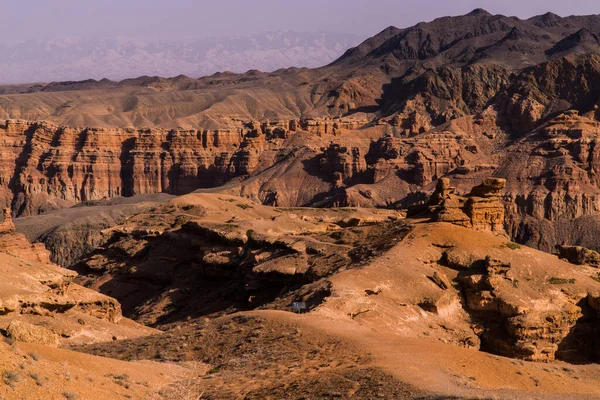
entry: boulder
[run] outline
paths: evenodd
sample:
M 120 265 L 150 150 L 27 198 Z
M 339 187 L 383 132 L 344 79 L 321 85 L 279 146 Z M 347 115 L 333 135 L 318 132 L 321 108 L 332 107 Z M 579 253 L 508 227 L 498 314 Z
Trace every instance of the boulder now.
M 482 197 L 495 197 L 500 196 L 506 185 L 506 179 L 496 178 L 487 178 L 483 180 L 482 184 L 474 187 L 471 192 L 469 196 Z

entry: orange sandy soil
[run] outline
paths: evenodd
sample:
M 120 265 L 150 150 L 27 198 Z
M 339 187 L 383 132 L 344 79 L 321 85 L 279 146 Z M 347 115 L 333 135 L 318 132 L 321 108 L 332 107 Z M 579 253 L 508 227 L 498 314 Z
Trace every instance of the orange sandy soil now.
M 309 314 L 300 316 L 283 312 L 267 311 L 270 317 L 297 322 L 354 344 L 373 357 L 373 366 L 379 367 L 402 381 L 424 390 L 447 395 L 473 397 L 488 396 L 492 398 L 553 399 L 563 399 L 567 398 L 582 399 L 600 398 L 600 365 L 574 365 L 562 362 L 540 363 L 521 361 L 420 338 L 410 338 L 377 332 L 356 324 L 339 322 L 333 323 L 325 318 Z
M 159 399 L 179 397 L 166 397 L 171 383 L 189 377 L 200 369 L 204 372 L 205 368 L 200 364 L 196 364 L 192 367 L 148 361 L 128 362 L 94 356 L 62 349 L 26 343 L 0 343 L 0 369 L 2 373 L 2 381 L 0 385 L 0 399 L 87 399 Z

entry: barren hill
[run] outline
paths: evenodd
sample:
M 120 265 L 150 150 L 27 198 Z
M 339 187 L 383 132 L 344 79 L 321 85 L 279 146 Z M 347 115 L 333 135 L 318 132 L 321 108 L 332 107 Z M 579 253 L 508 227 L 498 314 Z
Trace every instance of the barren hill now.
M 507 181 L 488 177 L 465 193 L 458 193 L 448 178 L 438 179 L 434 193 L 408 210 L 408 219 L 403 211 L 372 208 L 314 208 L 266 206 L 246 198 L 214 193 L 193 193 L 171 199 L 143 197 L 132 210 L 127 200 L 91 203 L 17 221 L 17 225 L 34 234 L 58 228 L 63 246 L 51 246 L 54 257 L 76 250 L 78 261 L 70 272 L 48 262 L 49 252 L 39 244 L 32 245 L 13 228 L 8 209 L 0 229 L 0 304 L 3 308 L 0 323 L 3 382 L 0 393 L 8 398 L 25 394 L 34 398 L 98 398 L 122 395 L 127 398 L 186 399 L 338 398 L 465 399 L 492 396 L 499 399 L 582 399 L 600 396 L 598 383 L 600 288 L 600 254 L 581 248 L 564 248 L 565 254 L 553 255 L 512 242 L 504 230 L 506 212 L 502 201 Z M 91 232 L 99 236 L 92 252 L 78 252 Z M 59 231 L 63 226 L 75 234 L 67 238 Z M 41 227 L 27 221 L 38 218 Z

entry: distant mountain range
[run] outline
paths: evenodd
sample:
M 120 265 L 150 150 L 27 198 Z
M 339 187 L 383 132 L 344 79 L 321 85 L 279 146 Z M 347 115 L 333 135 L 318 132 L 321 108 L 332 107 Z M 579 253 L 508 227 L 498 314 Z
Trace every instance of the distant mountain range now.
M 324 65 L 339 57 L 346 49 L 360 43 L 360 36 L 348 34 L 278 31 L 253 36 L 174 41 L 140 40 L 120 37 L 108 39 L 65 38 L 48 40 L 32 40 L 11 44 L 0 44 L 0 83 L 25 83 L 108 78 L 114 81 L 143 75 L 168 77 L 183 74 L 193 77 L 209 75 L 219 71 L 244 72 L 251 69 L 270 71 L 290 67 L 316 67 Z

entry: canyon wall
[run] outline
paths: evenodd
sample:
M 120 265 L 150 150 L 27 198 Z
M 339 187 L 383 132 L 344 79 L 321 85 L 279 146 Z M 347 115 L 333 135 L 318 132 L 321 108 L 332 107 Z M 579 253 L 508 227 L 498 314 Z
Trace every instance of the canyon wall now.
M 12 206 L 14 215 L 28 215 L 81 202 L 121 196 L 132 196 L 138 194 L 166 192 L 176 194 L 186 193 L 198 188 L 217 186 L 236 176 L 252 173 L 261 156 L 269 158 L 272 154 L 263 152 L 265 147 L 274 146 L 279 139 L 273 138 L 265 139 L 265 135 L 244 134 L 243 130 L 190 130 L 78 128 L 60 127 L 45 123 L 8 120 L 0 128 L 0 137 L 3 147 L 0 157 L 0 205 Z
M 238 128 L 214 130 L 95 128 L 80 128 L 56 126 L 47 122 L 32 122 L 17 120 L 8 120 L 0 126 L 0 138 L 3 148 L 0 157 L 0 205 L 11 207 L 15 216 L 30 215 L 83 202 L 116 197 L 155 193 L 185 194 L 197 189 L 220 186 L 237 177 L 246 177 L 272 166 L 288 153 L 287 143 L 299 130 L 312 137 L 335 136 L 357 127 L 366 121 L 347 120 L 308 119 L 304 120 L 233 122 Z
M 59 127 L 46 122 L 6 121 L 0 128 L 3 150 L 0 155 L 0 205 L 11 208 L 14 216 L 35 215 L 49 210 L 101 199 L 155 193 L 184 194 L 202 188 L 246 197 L 280 207 L 311 206 L 362 206 L 406 208 L 425 199 L 439 178 L 449 177 L 458 194 L 467 194 L 472 186 L 488 176 L 506 179 L 506 231 L 515 240 L 549 252 L 558 244 L 574 244 L 599 249 L 591 232 L 600 227 L 600 145 L 600 126 L 595 111 L 584 115 L 569 111 L 549 120 L 512 143 L 490 108 L 478 115 L 459 118 L 422 133 L 413 133 L 391 121 L 372 124 L 366 119 L 316 119 L 238 122 L 239 128 L 223 130 L 187 130 Z

